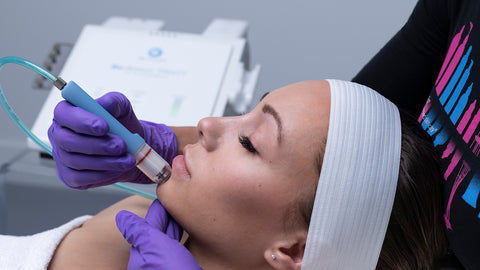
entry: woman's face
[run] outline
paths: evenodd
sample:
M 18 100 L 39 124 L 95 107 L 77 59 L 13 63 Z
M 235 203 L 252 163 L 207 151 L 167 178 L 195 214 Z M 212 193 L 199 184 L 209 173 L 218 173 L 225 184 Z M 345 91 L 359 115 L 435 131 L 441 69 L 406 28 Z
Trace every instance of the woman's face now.
M 326 140 L 330 107 L 330 97 L 329 86 L 326 81 L 307 81 L 283 87 L 268 94 L 252 112 L 238 117 L 205 118 L 199 122 L 197 128 L 199 139 L 196 144 L 188 145 L 183 149 L 183 156 L 177 156 L 173 162 L 173 172 L 169 181 L 157 188 L 157 196 L 173 217 L 182 225 L 192 238 L 209 245 L 216 241 L 250 245 L 252 241 L 261 245 L 267 243 L 269 238 L 285 231 L 285 219 L 288 212 L 297 209 L 291 207 L 297 199 L 308 190 L 314 188 L 319 176 L 318 161 L 321 143 Z

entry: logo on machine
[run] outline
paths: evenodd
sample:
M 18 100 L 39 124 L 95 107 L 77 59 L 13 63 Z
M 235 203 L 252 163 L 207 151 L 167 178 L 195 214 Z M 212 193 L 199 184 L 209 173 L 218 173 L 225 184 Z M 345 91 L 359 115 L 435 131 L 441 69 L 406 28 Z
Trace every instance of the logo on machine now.
M 148 53 L 149 57 L 153 58 L 157 58 L 161 56 L 163 54 L 163 50 L 157 47 L 154 47 L 150 49 L 149 48 Z

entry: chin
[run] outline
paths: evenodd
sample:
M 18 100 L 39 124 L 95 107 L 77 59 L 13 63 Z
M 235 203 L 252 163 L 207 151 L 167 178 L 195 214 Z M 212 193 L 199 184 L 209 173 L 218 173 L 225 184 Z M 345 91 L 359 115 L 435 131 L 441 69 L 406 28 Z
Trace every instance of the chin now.
M 157 185 L 156 190 L 156 195 L 159 200 L 163 204 L 162 198 L 164 201 L 165 197 L 168 197 L 168 193 L 167 190 L 169 189 L 168 186 L 169 181 L 166 182 L 160 185 Z
M 181 200 L 179 200 L 178 192 L 176 192 L 174 187 L 175 185 L 173 184 L 174 180 L 173 179 L 173 174 L 171 178 L 166 182 L 160 185 L 157 185 L 156 190 L 156 194 L 157 198 L 168 212 L 170 213 L 172 206 L 173 205 L 177 204 L 181 204 Z
M 157 184 L 156 189 L 156 193 L 158 198 L 160 198 L 161 194 L 164 194 L 168 192 L 167 190 L 171 190 L 173 185 L 173 182 L 175 182 L 175 175 L 173 172 L 170 177 L 167 181 L 162 184 Z

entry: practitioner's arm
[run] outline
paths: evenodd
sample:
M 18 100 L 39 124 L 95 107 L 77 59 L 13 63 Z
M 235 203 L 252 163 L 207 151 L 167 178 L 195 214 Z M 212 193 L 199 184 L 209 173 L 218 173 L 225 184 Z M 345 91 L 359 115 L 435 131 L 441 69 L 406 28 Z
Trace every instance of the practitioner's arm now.
M 457 22 L 454 18 L 460 5 L 458 1 L 438 0 L 420 0 L 405 25 L 363 68 L 353 79 L 353 81 L 371 87 L 393 102 L 398 106 L 415 114 L 419 115 L 437 78 L 448 48 L 449 26 L 452 22 Z
M 198 139 L 198 136 L 197 132 L 196 127 L 170 127 L 174 132 L 176 136 L 177 142 L 177 154 L 182 154 L 183 149 L 185 145 L 190 144 L 196 143 Z

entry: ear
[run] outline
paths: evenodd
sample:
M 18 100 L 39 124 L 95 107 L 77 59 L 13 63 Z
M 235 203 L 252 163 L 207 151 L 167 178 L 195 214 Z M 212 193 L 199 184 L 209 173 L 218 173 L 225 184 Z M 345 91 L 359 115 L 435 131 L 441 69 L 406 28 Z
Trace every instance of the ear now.
M 264 255 L 265 260 L 275 269 L 280 270 L 300 270 L 306 245 L 307 231 L 301 231 L 299 232 L 291 233 L 282 239 L 276 240 L 265 250 Z

